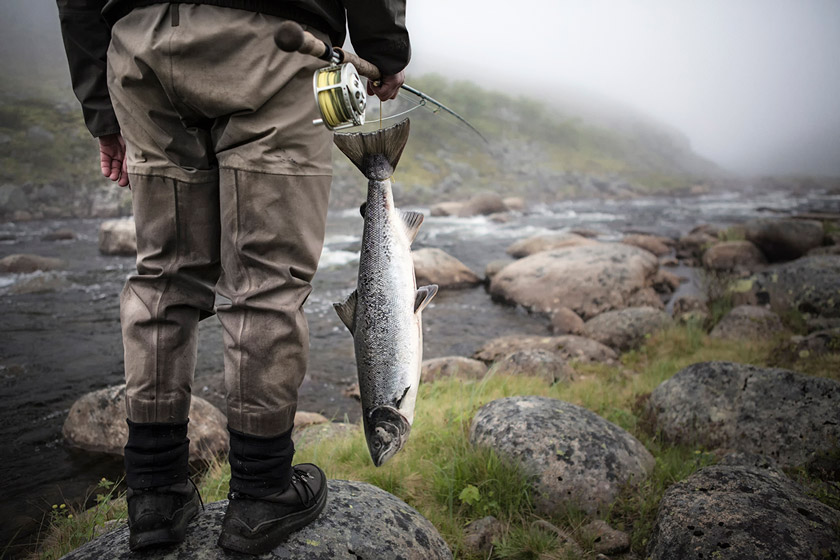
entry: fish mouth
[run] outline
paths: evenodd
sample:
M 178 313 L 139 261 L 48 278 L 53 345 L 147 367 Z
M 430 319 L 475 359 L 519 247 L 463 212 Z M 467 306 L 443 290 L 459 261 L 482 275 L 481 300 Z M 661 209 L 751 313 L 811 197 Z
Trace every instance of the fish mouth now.
M 365 426 L 366 438 L 370 454 L 375 466 L 381 466 L 397 453 L 406 444 L 411 426 L 405 417 L 395 408 L 388 406 L 380 406 L 371 410 L 365 417 Z

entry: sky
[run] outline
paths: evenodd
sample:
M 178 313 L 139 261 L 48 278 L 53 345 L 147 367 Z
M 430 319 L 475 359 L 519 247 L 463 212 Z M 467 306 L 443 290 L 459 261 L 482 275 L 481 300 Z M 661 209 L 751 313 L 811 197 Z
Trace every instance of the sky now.
M 603 106 L 624 106 L 682 132 L 697 152 L 731 171 L 747 173 L 802 173 L 840 175 L 840 0 L 516 0 L 408 0 L 406 20 L 414 49 L 408 75 L 435 72 L 453 79 L 468 79 L 488 87 L 561 105 L 571 97 L 596 100 Z M 22 58 L 44 54 L 64 66 L 54 0 L 0 0 L 0 57 Z
M 731 170 L 750 173 L 807 172 L 840 175 L 840 0 L 562 0 L 413 0 L 408 3 L 406 18 L 414 50 L 409 72 L 436 71 L 447 76 L 501 85 L 512 92 L 550 99 L 556 91 L 571 90 L 613 100 L 683 131 L 696 151 Z

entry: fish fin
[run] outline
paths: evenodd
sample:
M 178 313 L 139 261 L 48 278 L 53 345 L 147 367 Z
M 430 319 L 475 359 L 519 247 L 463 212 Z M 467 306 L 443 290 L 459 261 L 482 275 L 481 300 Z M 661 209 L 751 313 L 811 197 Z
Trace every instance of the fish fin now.
M 357 292 L 355 289 L 347 298 L 343 303 L 333 303 L 333 307 L 341 320 L 352 333 L 355 320 L 357 297 Z
M 362 203 L 359 210 L 362 217 L 363 218 L 367 217 L 366 216 L 367 202 L 363 202 L 365 203 Z
M 415 301 L 415 306 L 414 313 L 420 313 L 427 306 L 438 292 L 438 285 L 433 284 L 418 288 L 416 292 Z
M 334 143 L 369 180 L 384 180 L 390 177 L 396 168 L 408 138 L 409 132 L 409 120 L 407 119 L 390 127 L 370 132 L 360 133 L 338 133 L 334 135 Z
M 422 213 L 413 211 L 404 211 L 400 210 L 399 213 L 405 227 L 406 233 L 409 239 L 409 243 L 412 243 L 416 237 L 422 223 L 424 219 L 424 215 Z

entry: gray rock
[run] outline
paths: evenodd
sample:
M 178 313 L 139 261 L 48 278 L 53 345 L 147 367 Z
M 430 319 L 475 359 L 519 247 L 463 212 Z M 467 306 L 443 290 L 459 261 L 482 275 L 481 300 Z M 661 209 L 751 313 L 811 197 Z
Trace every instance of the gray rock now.
M 472 554 L 477 555 L 487 556 L 493 548 L 493 541 L 500 539 L 504 532 L 504 528 L 501 522 L 492 516 L 487 516 L 469 523 L 464 529 L 464 543 L 465 551 Z
M 64 268 L 67 264 L 60 259 L 30 254 L 13 254 L 0 259 L 0 273 L 15 274 L 25 274 L 40 271 L 50 271 Z
M 823 246 L 810 249 L 807 253 L 808 256 L 817 255 L 840 255 L 840 245 L 834 244 L 836 245 Z
M 622 485 L 639 483 L 652 471 L 655 461 L 641 443 L 625 431 L 588 410 L 560 400 L 531 396 L 498 399 L 482 407 L 473 419 L 470 432 L 470 440 L 474 445 L 490 447 L 509 460 L 520 461 L 525 472 L 535 477 L 536 505 L 538 511 L 549 514 L 560 513 L 570 503 L 589 513 L 604 511 L 617 497 Z
M 503 199 L 499 194 L 490 192 L 484 192 L 476 195 L 463 204 L 458 214 L 461 217 L 468 217 L 480 215 L 488 215 L 496 213 L 509 211 Z
M 658 261 L 654 255 L 637 247 L 616 243 L 600 243 L 593 245 L 546 251 L 524 258 L 506 267 L 493 278 L 490 287 L 490 294 L 496 299 L 521 305 L 533 311 L 550 313 L 561 307 L 566 307 L 574 311 L 585 320 L 605 311 L 626 307 L 626 299 L 638 290 L 650 286 L 658 268 Z
M 840 513 L 804 494 L 800 487 L 785 477 L 768 470 L 752 467 L 715 465 L 701 470 L 669 488 L 660 504 L 647 555 L 653 560 L 669 560 L 695 558 L 767 559 L 778 560 L 814 560 L 840 557 L 840 540 L 837 533 Z
M 444 560 L 452 558 L 452 554 L 436 529 L 417 511 L 389 493 L 366 483 L 330 480 L 328 484 L 328 497 L 325 509 L 315 521 L 293 534 L 270 553 L 259 557 L 267 559 L 304 560 L 373 560 L 392 559 L 415 560 Z M 145 560 L 221 560 L 233 558 L 255 558 L 247 555 L 227 553 L 216 545 L 227 501 L 223 500 L 208 505 L 188 527 L 186 540 L 177 546 L 145 551 L 142 556 Z M 136 558 L 128 549 L 128 527 L 123 527 L 89 543 L 65 556 L 64 560 L 130 560 Z
M 580 532 L 593 542 L 594 552 L 602 554 L 611 555 L 623 552 L 630 548 L 630 538 L 627 533 L 612 528 L 604 520 L 595 520 L 579 528 Z
M 800 336 L 792 337 L 790 352 L 794 359 L 801 358 L 817 357 L 830 353 L 840 353 L 840 327 L 823 330 L 814 332 L 806 336 Z
M 794 261 L 770 266 L 765 270 L 749 278 L 736 282 L 732 289 L 736 301 L 743 303 L 770 305 L 774 310 L 781 311 L 795 310 L 801 312 L 826 317 L 840 317 L 840 256 L 833 255 L 803 257 Z
M 551 316 L 551 329 L 553 334 L 560 335 L 564 335 L 568 334 L 575 335 L 581 335 L 584 330 L 584 322 L 575 312 L 568 308 L 562 307 L 553 312 Z
M 507 197 L 503 199 L 503 203 L 509 211 L 521 212 L 525 211 L 527 205 L 524 198 L 518 197 Z
M 821 222 L 814 220 L 786 219 L 760 219 L 750 221 L 745 224 L 746 239 L 754 243 L 764 254 L 770 262 L 787 261 L 798 258 L 806 254 L 809 250 L 822 245 L 824 230 Z
M 522 350 L 547 350 L 558 354 L 568 360 L 577 360 L 585 362 L 610 362 L 616 360 L 618 356 L 614 350 L 596 341 L 581 336 L 569 335 L 550 337 L 528 336 L 515 335 L 496 338 L 483 345 L 473 356 L 475 359 L 490 363 L 495 362 L 514 352 Z
M 128 429 L 125 418 L 125 384 L 88 393 L 74 402 L 63 425 L 62 434 L 69 445 L 88 451 L 121 455 L 128 437 Z M 200 397 L 192 395 L 189 416 L 188 436 L 190 440 L 190 461 L 208 461 L 228 451 L 228 441 L 227 420 L 224 414 L 214 406 Z
M 0 187 L 0 213 L 5 214 L 13 214 L 18 211 L 25 211 L 29 206 L 29 202 L 27 196 L 19 186 L 10 184 L 5 184 Z
M 435 217 L 446 217 L 457 216 L 459 215 L 464 204 L 463 202 L 441 202 L 430 206 L 430 216 Z
M 296 448 L 300 449 L 309 446 L 328 440 L 336 438 L 341 438 L 361 431 L 359 425 L 355 424 L 340 422 L 327 422 L 309 425 L 298 430 L 297 426 L 292 435 Z
M 674 292 L 679 288 L 683 281 L 679 276 L 666 270 L 660 268 L 655 275 L 653 282 L 653 287 L 657 293 L 669 294 Z
M 645 287 L 631 294 L 625 301 L 626 308 L 637 308 L 646 307 L 661 311 L 665 309 L 665 305 L 658 293 L 653 287 Z
M 133 219 L 121 219 L 117 220 L 107 220 L 101 224 L 99 232 L 99 249 L 102 254 L 109 255 L 131 255 L 136 254 L 137 248 L 135 224 Z
M 804 464 L 820 452 L 830 450 L 840 439 L 840 383 L 829 379 L 807 376 L 783 369 L 766 369 L 749 365 L 724 362 L 704 362 L 689 366 L 661 384 L 652 392 L 647 408 L 655 419 L 655 425 L 669 441 L 703 445 L 708 448 L 721 448 L 760 454 L 770 457 L 784 467 Z
M 666 255 L 670 253 L 671 249 L 668 243 L 672 240 L 651 235 L 637 234 L 631 234 L 625 236 L 620 242 L 641 248 L 650 252 L 658 257 Z
M 533 255 L 545 251 L 570 247 L 592 245 L 599 242 L 571 233 L 551 233 L 533 236 L 513 243 L 506 249 L 506 253 L 512 257 L 518 259 Z
M 63 289 L 70 285 L 69 281 L 59 274 L 53 272 L 39 273 L 24 276 L 9 289 L 9 293 L 17 295 L 51 292 Z
M 721 241 L 715 236 L 704 231 L 696 231 L 682 237 L 678 240 L 676 254 L 679 259 L 700 259 L 707 249 Z
M 692 322 L 703 323 L 710 318 L 709 310 L 705 302 L 699 298 L 694 296 L 682 296 L 673 301 L 672 314 L 673 318 L 681 323 L 688 323 Z
M 488 368 L 484 362 L 478 360 L 457 356 L 452 356 L 448 357 L 441 357 L 423 361 L 421 368 L 421 382 L 428 383 L 441 379 L 455 377 L 455 378 L 468 380 L 473 379 L 481 379 L 486 375 Z
M 440 289 L 449 289 L 469 287 L 482 283 L 482 279 L 459 260 L 440 249 L 434 248 L 424 248 L 412 252 L 415 270 L 415 274 L 418 286 L 437 284 Z
M 636 307 L 613 311 L 609 311 L 596 316 L 585 323 L 585 335 L 614 349 L 623 352 L 633 349 L 644 343 L 645 339 L 654 333 L 669 326 L 671 322 L 670 316 L 663 311 L 650 307 Z
M 508 259 L 498 259 L 490 262 L 486 265 L 485 270 L 485 281 L 487 282 L 491 281 L 494 276 L 506 266 L 513 262 L 512 260 Z
M 751 272 L 761 269 L 766 263 L 766 259 L 760 250 L 752 243 L 748 241 L 728 241 L 714 245 L 704 252 L 702 259 L 703 264 L 707 269 L 719 271 L 746 271 Z
M 69 229 L 65 228 L 61 228 L 48 233 L 41 237 L 42 241 L 59 241 L 74 240 L 76 236 L 75 232 Z
M 493 365 L 492 369 L 495 374 L 518 376 L 522 375 L 540 377 L 547 380 L 551 384 L 572 380 L 576 372 L 568 364 L 566 360 L 555 353 L 547 350 L 533 349 L 531 350 L 520 350 L 509 354 Z
M 778 315 L 772 311 L 760 306 L 743 305 L 736 307 L 729 311 L 713 329 L 710 334 L 711 338 L 730 339 L 765 339 L 784 334 L 787 330 Z

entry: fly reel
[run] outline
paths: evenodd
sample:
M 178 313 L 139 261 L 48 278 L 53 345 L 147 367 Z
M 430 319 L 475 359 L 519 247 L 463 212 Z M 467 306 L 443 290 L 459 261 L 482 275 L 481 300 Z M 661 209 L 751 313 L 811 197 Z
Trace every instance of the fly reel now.
M 365 121 L 365 112 L 367 97 L 365 88 L 355 67 L 350 63 L 333 65 L 316 71 L 313 78 L 313 83 L 316 101 L 322 118 L 312 121 L 316 125 L 323 124 L 332 131 L 350 127 L 363 125 Z

